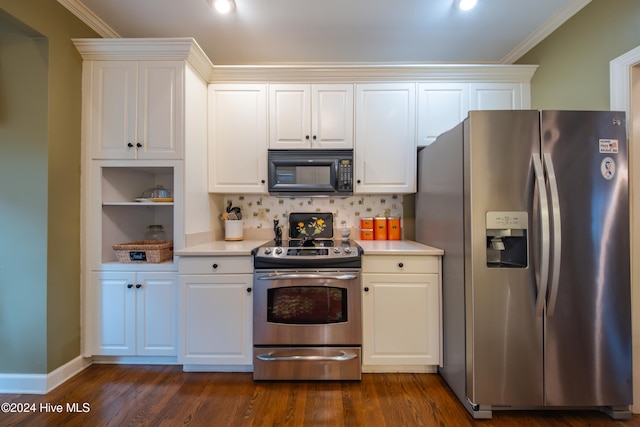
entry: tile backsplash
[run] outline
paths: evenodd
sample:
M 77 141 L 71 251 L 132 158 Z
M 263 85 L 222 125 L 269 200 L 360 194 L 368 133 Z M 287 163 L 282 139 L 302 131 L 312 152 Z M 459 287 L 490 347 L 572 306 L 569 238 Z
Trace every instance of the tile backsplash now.
M 281 225 L 286 224 L 290 213 L 295 212 L 329 212 L 334 215 L 334 228 L 345 228 L 358 229 L 360 217 L 371 217 L 382 216 L 403 217 L 403 197 L 396 195 L 379 195 L 355 196 L 344 198 L 322 197 L 313 198 L 307 197 L 273 197 L 258 195 L 228 195 L 224 197 L 225 206 L 230 201 L 233 206 L 241 207 L 245 229 L 259 229 L 264 228 L 273 229 L 273 219 L 279 219 Z

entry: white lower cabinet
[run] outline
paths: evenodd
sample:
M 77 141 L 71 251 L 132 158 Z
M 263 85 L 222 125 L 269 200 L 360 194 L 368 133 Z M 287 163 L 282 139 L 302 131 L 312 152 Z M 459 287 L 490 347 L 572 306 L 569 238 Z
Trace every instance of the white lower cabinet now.
M 363 261 L 363 363 L 365 371 L 404 370 L 427 370 L 440 362 L 440 258 L 436 256 L 369 256 L 365 255 Z
M 93 272 L 97 295 L 94 347 L 93 354 L 107 356 L 176 356 L 177 300 L 176 272 Z
M 252 260 L 251 256 L 223 256 L 219 257 L 181 257 L 179 261 L 179 279 L 180 287 L 179 304 L 180 308 L 179 325 L 179 343 L 178 362 L 184 365 L 211 365 L 219 367 L 223 365 L 252 365 L 253 356 L 252 321 L 253 294 L 252 289 L 253 273 Z M 186 366 L 184 370 L 197 370 Z

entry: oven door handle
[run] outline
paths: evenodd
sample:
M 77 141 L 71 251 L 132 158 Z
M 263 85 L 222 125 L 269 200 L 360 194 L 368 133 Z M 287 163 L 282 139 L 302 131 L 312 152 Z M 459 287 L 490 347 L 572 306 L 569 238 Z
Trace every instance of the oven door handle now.
M 271 273 L 267 274 L 259 275 L 257 277 L 258 280 L 288 280 L 295 279 L 319 279 L 342 280 L 352 280 L 357 279 L 357 276 L 353 274 L 333 274 L 311 273 Z
M 341 350 L 341 354 L 334 356 L 312 355 L 303 356 L 303 355 L 280 356 L 276 356 L 271 353 L 263 354 L 255 356 L 260 360 L 265 361 L 346 361 L 355 359 L 359 356 L 354 353 L 349 354 Z

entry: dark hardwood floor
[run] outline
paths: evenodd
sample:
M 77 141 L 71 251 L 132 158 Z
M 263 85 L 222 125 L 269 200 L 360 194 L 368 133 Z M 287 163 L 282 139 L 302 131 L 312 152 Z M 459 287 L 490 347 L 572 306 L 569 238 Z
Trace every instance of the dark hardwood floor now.
M 362 382 L 254 382 L 250 373 L 185 373 L 180 366 L 93 365 L 46 395 L 0 395 L 3 410 L 0 414 L 0 426 L 222 426 L 400 426 L 551 426 L 640 426 L 640 415 L 625 421 L 614 421 L 598 411 L 494 411 L 492 420 L 472 420 L 438 374 L 363 374 Z M 6 413 L 7 404 L 15 410 L 22 404 L 22 413 Z

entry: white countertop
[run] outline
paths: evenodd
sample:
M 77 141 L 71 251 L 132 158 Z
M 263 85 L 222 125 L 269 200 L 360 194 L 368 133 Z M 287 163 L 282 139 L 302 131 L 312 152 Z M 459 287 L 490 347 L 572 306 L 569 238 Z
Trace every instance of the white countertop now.
M 356 240 L 356 243 L 361 246 L 364 251 L 365 256 L 368 255 L 437 255 L 439 256 L 444 255 L 444 251 L 441 249 L 422 244 L 414 241 L 404 240 Z
M 173 255 L 180 256 L 218 256 L 225 255 L 229 256 L 236 255 L 250 255 L 252 249 L 262 245 L 268 241 L 267 239 L 263 240 L 219 241 L 215 241 L 188 247 L 175 251 Z
M 365 255 L 436 255 L 440 256 L 444 254 L 444 250 L 407 240 L 355 240 L 363 248 Z M 218 256 L 225 255 L 229 256 L 238 255 L 250 255 L 252 249 L 262 245 L 268 240 L 256 240 L 226 241 L 222 241 L 214 241 L 189 247 L 175 251 L 173 255 L 180 256 Z

